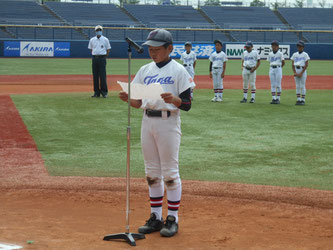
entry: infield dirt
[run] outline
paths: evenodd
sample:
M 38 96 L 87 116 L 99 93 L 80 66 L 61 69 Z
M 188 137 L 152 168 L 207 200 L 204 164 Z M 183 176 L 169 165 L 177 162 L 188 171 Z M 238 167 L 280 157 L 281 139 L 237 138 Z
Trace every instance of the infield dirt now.
M 131 248 L 127 243 L 115 241 L 107 242 L 101 240 L 105 234 L 125 232 L 125 180 L 121 178 L 53 177 L 48 175 L 40 154 L 33 139 L 30 135 L 8 93 L 29 93 L 81 91 L 91 91 L 91 80 L 85 76 L 81 79 L 55 84 L 59 79 L 48 81 L 43 77 L 39 79 L 34 76 L 15 80 L 0 78 L 0 121 L 0 242 L 16 243 L 27 249 L 127 249 Z M 333 192 L 301 188 L 292 188 L 215 182 L 183 181 L 183 193 L 180 211 L 180 231 L 174 238 L 163 238 L 157 233 L 147 235 L 146 239 L 137 241 L 137 249 L 318 249 L 333 249 Z M 135 232 L 149 216 L 149 201 L 146 182 L 142 179 L 131 179 L 131 211 L 130 218 L 131 232 Z M 318 89 L 317 84 L 321 78 L 317 77 L 313 87 Z M 332 89 L 328 84 L 321 88 Z M 241 86 L 238 78 L 236 84 Z M 321 82 L 329 83 L 328 79 Z M 205 86 L 199 82 L 199 87 Z M 33 244 L 26 243 L 33 240 Z M 117 84 L 111 84 L 111 88 Z
M 92 75 L 24 75 L 20 76 L 0 75 L 0 94 L 13 94 L 46 93 L 69 92 L 93 92 L 92 81 Z M 308 76 L 307 83 L 307 89 L 333 89 L 333 76 Z M 224 89 L 243 89 L 241 76 L 226 76 L 224 80 Z M 107 78 L 109 90 L 121 90 L 120 86 L 115 82 L 120 81 L 128 82 L 128 77 L 123 75 L 108 75 Z M 196 76 L 195 81 L 198 89 L 212 89 L 212 80 L 207 76 Z M 270 82 L 268 76 L 257 76 L 256 85 L 257 89 L 270 89 Z M 295 85 L 293 76 L 283 76 L 283 89 L 295 89 Z

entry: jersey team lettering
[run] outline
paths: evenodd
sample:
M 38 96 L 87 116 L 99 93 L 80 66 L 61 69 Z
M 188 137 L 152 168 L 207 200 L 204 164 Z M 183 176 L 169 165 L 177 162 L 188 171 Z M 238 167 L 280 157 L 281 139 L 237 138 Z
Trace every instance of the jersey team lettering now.
M 144 84 L 148 85 L 153 83 L 168 84 L 174 84 L 174 79 L 173 81 L 171 76 L 163 77 L 158 78 L 158 74 L 151 76 L 146 76 L 144 79 Z

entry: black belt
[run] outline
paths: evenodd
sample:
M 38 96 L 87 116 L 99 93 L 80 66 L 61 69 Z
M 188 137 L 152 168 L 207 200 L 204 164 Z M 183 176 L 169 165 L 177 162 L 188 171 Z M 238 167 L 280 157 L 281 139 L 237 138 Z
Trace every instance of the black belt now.
M 192 64 L 183 64 L 184 67 L 188 66 L 192 66 Z
M 274 68 L 279 68 L 281 66 L 274 65 L 270 67 Z
M 160 110 L 156 110 L 146 109 L 145 112 L 148 117 L 162 117 L 162 111 Z M 167 111 L 167 116 L 168 118 L 171 114 L 171 112 L 169 111 Z
M 296 66 L 297 69 L 305 68 L 303 66 Z
M 219 69 L 223 67 L 221 67 L 213 67 L 213 69 Z
M 105 58 L 107 56 L 105 55 L 93 55 L 93 58 Z
M 252 70 L 254 68 L 252 67 L 244 67 L 248 70 Z

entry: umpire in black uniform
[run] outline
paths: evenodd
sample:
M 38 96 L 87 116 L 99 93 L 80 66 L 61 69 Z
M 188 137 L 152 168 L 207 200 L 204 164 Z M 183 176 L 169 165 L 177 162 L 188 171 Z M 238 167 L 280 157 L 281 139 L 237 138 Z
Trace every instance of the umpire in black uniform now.
M 92 67 L 94 86 L 94 95 L 91 97 L 100 97 L 101 94 L 105 98 L 107 97 L 108 91 L 107 83 L 106 78 L 106 59 L 109 54 L 111 47 L 110 43 L 108 39 L 102 35 L 103 27 L 98 24 L 95 28 L 96 36 L 90 39 L 88 47 L 92 52 Z

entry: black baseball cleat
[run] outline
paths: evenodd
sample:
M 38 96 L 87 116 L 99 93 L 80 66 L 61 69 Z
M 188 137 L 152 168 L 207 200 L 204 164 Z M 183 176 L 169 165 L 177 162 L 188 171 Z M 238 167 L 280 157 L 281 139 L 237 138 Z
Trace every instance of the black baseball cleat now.
M 302 105 L 302 101 L 297 101 L 295 105 Z
M 175 235 L 178 231 L 178 224 L 176 222 L 176 218 L 174 216 L 170 215 L 168 215 L 162 229 L 160 231 L 161 236 L 167 237 L 171 237 Z
M 146 222 L 146 224 L 140 227 L 139 227 L 138 231 L 139 233 L 148 234 L 153 232 L 160 231 L 162 229 L 163 225 L 163 220 L 157 220 L 155 213 L 151 213 L 150 217 Z
M 277 99 L 275 103 L 276 104 L 280 104 L 280 100 Z
M 254 103 L 255 101 L 255 99 L 253 98 L 251 98 L 250 103 Z
M 272 99 L 273 100 L 269 103 L 272 104 L 277 104 L 276 101 L 278 100 Z
M 104 98 L 107 98 L 108 95 L 106 94 L 102 94 L 103 99 Z
M 99 98 L 101 96 L 99 95 L 95 94 L 90 97 L 94 98 Z
M 248 99 L 244 98 L 239 102 L 242 103 L 246 103 L 248 101 L 246 100 Z
M 303 99 L 300 104 L 301 105 L 305 105 L 305 101 Z

